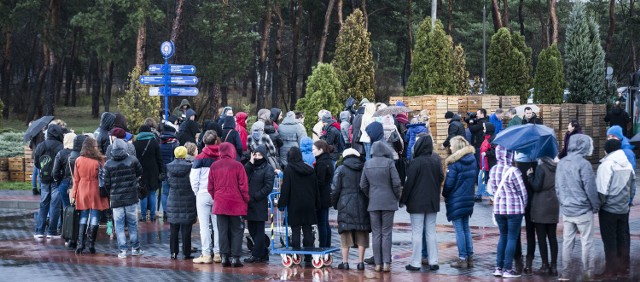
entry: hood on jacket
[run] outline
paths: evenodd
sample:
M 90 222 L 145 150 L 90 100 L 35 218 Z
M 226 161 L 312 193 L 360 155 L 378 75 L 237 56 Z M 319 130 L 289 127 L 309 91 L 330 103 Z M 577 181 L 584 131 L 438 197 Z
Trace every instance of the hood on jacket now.
M 493 123 L 489 122 L 485 123 L 484 122 L 485 129 L 486 127 L 485 135 L 494 135 L 495 131 L 495 125 Z
M 351 96 L 349 96 L 345 103 L 345 107 L 344 110 L 347 111 L 351 111 L 355 110 L 354 107 L 355 104 L 356 106 L 356 100 Z
M 568 146 L 568 154 L 575 153 L 573 154 L 578 154 L 584 157 L 587 156 L 591 156 L 593 152 L 593 143 L 592 138 L 587 135 L 583 134 L 575 134 L 570 138 Z
M 345 121 L 349 121 L 350 119 L 350 112 L 348 111 L 342 111 L 339 116 L 340 120 L 340 121 L 344 122 Z
M 111 154 L 113 159 L 118 161 L 127 158 L 128 155 L 127 150 L 127 144 L 121 139 L 116 139 L 113 143 L 111 147 Z
M 459 161 L 465 165 L 468 165 L 475 161 L 475 157 L 474 156 L 475 152 L 475 148 L 472 146 L 467 146 L 453 153 L 448 157 L 445 160 L 445 165 L 449 165 L 458 161 Z
M 243 112 L 239 112 L 235 114 L 236 120 L 236 124 L 245 128 L 245 130 L 247 126 L 246 122 L 248 115 L 245 113 Z
M 62 143 L 63 141 L 63 128 L 56 124 L 50 124 L 48 127 L 46 137 L 47 135 L 47 140 L 56 140 Z
M 376 111 L 376 105 L 372 103 L 368 103 L 366 104 L 365 105 L 365 111 L 364 115 L 370 118 L 371 118 Z
M 86 135 L 78 135 L 74 138 L 73 145 L 73 151 L 80 152 L 84 141 L 87 137 Z
M 461 120 L 461 116 L 457 114 L 454 114 L 452 118 L 451 117 L 451 122 L 455 121 L 459 121 L 460 122 Z
M 416 142 L 413 148 L 414 148 L 414 154 L 416 158 L 420 156 L 427 155 L 431 155 L 433 151 L 433 141 L 431 136 L 430 135 L 426 135 L 419 138 Z
M 360 158 L 360 157 L 354 155 L 350 155 L 343 159 L 342 165 L 343 165 L 355 171 L 362 171 L 364 164 Z
M 182 99 L 181 104 L 180 102 L 179 108 L 182 109 L 182 107 L 186 105 L 190 110 L 191 106 L 188 100 L 189 99 Z
M 340 123 L 339 123 L 336 121 L 334 121 L 330 126 L 334 127 L 335 128 L 339 131 L 341 130 L 341 128 Z
M 364 106 L 360 106 L 357 110 L 356 114 L 359 115 L 363 115 L 365 112 L 365 108 Z
M 382 140 L 384 136 L 384 130 L 382 124 L 378 122 L 371 122 L 365 129 L 365 131 L 370 138 L 371 143 L 373 144 L 374 142 Z
M 288 124 L 288 125 L 300 123 L 299 122 L 296 118 L 295 113 L 296 112 L 290 111 L 288 112 L 287 112 L 286 116 L 281 123 L 282 124 Z
M 217 126 L 219 126 L 215 121 L 211 120 L 205 120 L 203 124 L 203 128 L 202 132 L 207 132 L 205 131 L 211 130 L 216 131 Z
M 497 163 L 510 166 L 513 166 L 514 158 L 514 151 L 510 150 L 508 150 L 504 147 L 500 145 L 496 145 L 495 151 Z
M 258 121 L 259 120 L 266 121 L 270 120 L 271 112 L 269 109 L 260 109 L 257 114 Z
M 610 127 L 607 131 L 607 135 L 614 135 L 617 139 L 621 141 L 622 150 L 623 149 L 629 149 L 633 150 L 634 146 L 630 144 L 629 140 L 623 135 L 623 131 L 621 127 L 617 125 L 615 125 Z
M 273 108 L 269 111 L 271 112 L 270 117 L 271 121 L 278 122 L 279 117 L 282 112 L 282 110 L 278 108 Z
M 185 115 L 185 119 L 188 120 L 189 120 L 191 116 L 196 116 L 196 112 L 190 108 L 186 111 Z
M 384 142 L 375 142 L 374 144 L 373 142 L 371 149 L 371 153 L 372 157 L 385 157 L 383 158 L 393 159 L 393 152 L 391 148 Z
M 225 116 L 224 118 L 223 129 L 235 129 L 235 118 L 232 116 Z
M 311 138 L 307 137 L 303 137 L 300 142 L 300 148 L 301 152 L 307 153 L 311 153 L 312 151 L 313 145 L 313 141 Z
M 287 154 L 287 168 L 291 168 L 298 173 L 302 175 L 307 176 L 316 172 L 313 167 L 303 162 L 301 150 L 297 147 L 292 147 Z
M 235 160 L 236 158 L 236 150 L 234 146 L 230 143 L 224 142 L 219 146 L 220 156 L 221 159 L 231 159 Z
M 400 123 L 401 124 L 407 125 L 409 122 L 409 121 L 408 117 L 406 113 L 398 113 L 395 118 L 396 122 Z
M 73 149 L 74 147 L 74 140 L 76 136 L 76 134 L 71 132 L 70 133 L 64 134 L 63 141 L 63 145 L 64 149 Z
M 605 195 L 617 195 L 629 184 L 630 178 L 634 177 L 635 173 L 623 150 L 619 149 L 610 153 L 599 162 L 601 162 L 600 167 L 606 170 L 602 171 L 599 167 L 596 180 L 598 192 Z
M 539 164 L 546 164 L 552 172 L 555 172 L 557 167 L 557 162 L 553 159 L 549 157 L 543 157 L 539 159 Z
M 115 121 L 116 117 L 115 115 L 109 112 L 104 112 L 101 116 L 100 125 L 99 127 L 104 130 L 109 131 L 112 129 Z

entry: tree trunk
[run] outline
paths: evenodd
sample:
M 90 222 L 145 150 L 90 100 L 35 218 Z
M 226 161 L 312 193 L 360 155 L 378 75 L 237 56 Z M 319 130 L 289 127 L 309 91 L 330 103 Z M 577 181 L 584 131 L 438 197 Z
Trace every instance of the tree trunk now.
M 432 0 L 431 3 L 431 26 L 432 30 L 434 29 L 436 20 L 437 18 L 437 7 L 438 5 L 437 0 Z
M 72 47 L 71 52 L 66 69 L 66 74 L 65 81 L 66 79 L 64 106 L 69 106 L 71 93 L 72 83 L 74 83 L 74 78 L 73 76 L 75 67 L 78 32 L 74 31 L 72 39 Z
M 211 105 L 209 113 L 209 118 L 216 120 L 217 118 L 218 117 L 214 116 L 216 114 L 219 107 L 218 99 L 220 98 L 221 94 L 220 85 L 216 83 L 213 87 L 209 87 L 210 91 L 209 90 L 211 101 Z
M 518 14 L 518 18 L 519 22 L 520 30 L 521 35 L 525 36 L 525 29 L 523 8 L 524 4 L 524 0 L 520 0 L 519 3 Z
M 323 61 L 324 54 L 324 50 L 328 34 L 329 28 L 330 19 L 335 1 L 336 0 L 329 0 L 329 1 L 325 15 L 324 26 L 323 31 L 320 42 L 319 49 L 318 59 L 318 63 L 322 63 Z
M 176 0 L 176 2 L 175 19 L 174 17 L 171 33 L 170 38 L 175 44 L 177 41 L 178 37 L 180 33 L 180 28 L 183 9 L 184 0 Z
M 491 0 L 492 2 L 492 14 L 493 18 L 494 30 L 496 32 L 501 28 L 503 27 L 502 21 L 502 17 L 498 3 L 498 0 Z
M 10 111 L 11 105 L 11 96 L 10 92 L 11 76 L 11 60 L 10 60 L 12 56 L 11 52 L 12 40 L 12 30 L 10 26 L 6 26 L 3 28 L 3 32 L 5 40 L 2 57 L 3 58 L 0 73 L 0 79 L 2 82 L 0 88 L 0 97 L 4 104 L 4 106 L 2 114 L 3 118 L 8 119 Z
M 368 15 L 366 7 L 366 0 L 362 0 L 361 5 L 361 9 L 363 14 L 364 24 L 365 30 L 368 30 Z
M 609 27 L 607 37 L 605 52 L 608 58 L 609 56 L 610 58 L 610 53 L 611 47 L 613 40 L 613 36 L 615 29 L 615 0 L 610 0 L 609 11 Z
M 503 27 L 506 27 L 507 29 L 511 28 L 509 26 L 509 13 L 508 4 L 508 0 L 503 0 L 503 7 L 504 11 L 503 18 L 504 16 L 503 23 Z
M 635 39 L 636 38 L 632 37 L 629 39 L 631 40 L 632 52 L 632 61 L 633 69 L 634 71 L 638 70 L 638 66 L 637 59 L 636 50 Z M 629 11 L 629 15 L 631 19 L 634 17 L 635 1 L 636 0 L 630 0 Z
M 146 35 L 146 20 L 143 20 L 138 29 L 136 43 L 136 64 L 135 66 L 140 69 L 141 73 L 143 73 L 145 68 L 145 61 Z
M 44 101 L 44 115 L 54 115 L 55 109 L 55 99 L 56 87 L 58 64 L 58 60 L 52 50 L 49 50 L 48 55 L 49 65 L 46 78 L 45 92 Z M 49 48 L 48 46 L 44 48 Z
M 225 80 L 225 84 L 221 85 L 218 85 L 218 86 L 220 90 L 221 105 L 227 106 L 228 104 L 228 91 L 229 87 Z
M 267 49 L 270 36 L 270 30 L 272 18 L 272 6 L 270 5 L 271 1 L 266 0 L 265 3 L 267 7 L 263 22 L 263 29 L 260 47 L 259 75 L 258 91 L 257 108 L 261 109 L 265 107 L 266 93 L 266 85 L 267 53 Z
M 448 0 L 448 5 L 447 9 L 448 15 L 448 19 L 447 30 L 448 34 L 451 34 L 452 32 L 453 14 L 453 0 Z
M 343 11 L 342 13 L 343 5 L 343 0 L 338 0 L 337 7 L 338 23 L 339 27 L 339 31 L 341 30 L 343 23 Z
M 47 71 L 50 66 L 50 60 L 48 59 L 49 55 L 49 51 L 46 47 L 42 46 L 43 54 L 43 67 L 40 69 L 37 81 L 35 86 L 30 89 L 31 93 L 28 115 L 26 121 L 32 121 L 36 115 L 41 116 L 38 112 L 39 106 L 40 108 L 43 89 L 43 85 L 45 84 L 45 80 L 47 75 Z M 26 77 L 26 81 L 28 84 L 28 77 Z M 17 106 L 20 103 L 16 103 Z
M 75 80 L 76 79 L 72 79 L 71 96 L 71 105 L 72 107 L 76 107 L 77 105 L 77 94 L 76 90 L 77 84 Z
M 314 43 L 316 42 L 316 37 L 313 32 L 313 25 L 311 19 L 313 18 L 312 14 L 312 10 L 309 10 L 307 17 L 307 34 L 304 40 L 305 51 L 306 49 L 305 61 L 302 80 L 302 86 L 300 98 L 305 97 L 306 93 L 307 78 L 311 73 L 312 69 L 313 55 L 315 47 Z
M 551 44 L 557 44 L 558 42 L 558 20 L 556 12 L 556 0 L 550 0 L 549 3 L 549 11 L 551 23 L 551 29 L 552 33 L 551 38 Z
M 271 92 L 272 102 L 271 100 L 272 107 L 279 107 L 280 81 L 280 68 L 282 56 L 282 35 L 284 28 L 284 22 L 281 11 L 281 8 L 279 4 L 274 4 L 274 12 L 278 19 L 278 29 L 276 30 L 275 47 L 275 62 L 274 66 L 272 80 L 273 78 L 272 87 L 272 94 Z
M 293 37 L 292 40 L 292 53 L 290 69 L 289 91 L 290 101 L 290 108 L 294 109 L 297 102 L 297 90 L 298 68 L 298 47 L 301 29 L 302 9 L 299 4 L 299 0 L 292 0 L 290 4 L 290 19 Z M 339 5 L 343 1 L 339 0 Z
M 105 87 L 105 90 L 103 94 L 104 111 L 109 112 L 111 97 L 112 93 L 113 77 L 113 72 L 114 64 L 113 60 L 109 60 L 107 63 Z
M 402 82 L 401 82 L 403 87 L 406 88 L 409 76 L 410 76 L 412 60 L 412 49 L 413 45 L 412 32 L 412 0 L 407 0 L 407 38 L 405 52 L 405 57 L 403 69 Z
M 94 69 L 92 70 L 90 75 L 92 76 L 91 81 L 92 81 L 91 88 L 91 92 L 92 104 L 91 102 L 92 115 L 95 119 L 99 117 L 99 100 L 101 89 L 101 68 L 100 63 L 98 60 L 97 55 L 94 51 L 91 60 L 95 62 L 93 63 Z

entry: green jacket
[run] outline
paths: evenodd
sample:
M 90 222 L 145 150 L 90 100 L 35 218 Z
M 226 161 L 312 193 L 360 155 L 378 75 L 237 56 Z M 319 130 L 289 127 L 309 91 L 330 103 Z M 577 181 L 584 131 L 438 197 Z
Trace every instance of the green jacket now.
M 516 115 L 508 122 L 507 127 L 507 128 L 514 125 L 521 125 L 522 123 L 522 118 L 520 116 Z

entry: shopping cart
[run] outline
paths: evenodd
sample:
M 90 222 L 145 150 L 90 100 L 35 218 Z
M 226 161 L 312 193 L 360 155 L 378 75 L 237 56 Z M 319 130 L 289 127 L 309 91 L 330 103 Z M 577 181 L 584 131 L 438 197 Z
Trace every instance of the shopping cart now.
M 282 263 L 284 267 L 289 267 L 300 264 L 304 255 L 312 255 L 312 260 L 311 262 L 314 268 L 319 269 L 326 266 L 330 266 L 333 260 L 331 254 L 340 248 L 326 248 L 304 247 L 298 249 L 294 249 L 289 246 L 290 240 L 289 229 L 287 215 L 287 207 L 284 211 L 280 211 L 277 206 L 277 201 L 281 192 L 272 192 L 268 197 L 269 201 L 271 233 L 270 248 L 272 254 L 279 254 L 282 258 Z M 277 249 L 275 241 L 278 236 L 281 246 L 281 247 Z

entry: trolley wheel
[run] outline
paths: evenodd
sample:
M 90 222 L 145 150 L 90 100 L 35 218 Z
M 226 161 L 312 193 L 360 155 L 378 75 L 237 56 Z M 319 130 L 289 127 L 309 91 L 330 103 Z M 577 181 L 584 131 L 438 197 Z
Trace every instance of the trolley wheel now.
M 297 254 L 293 254 L 292 256 L 293 264 L 298 265 L 302 262 L 302 256 Z
M 323 256 L 323 262 L 324 266 L 329 266 L 331 265 L 333 260 L 331 254 L 326 254 L 328 255 Z
M 287 255 L 282 257 L 282 262 L 283 266 L 288 268 L 292 266 L 293 264 L 293 260 L 291 256 L 289 255 Z
M 322 259 L 320 258 L 316 258 L 312 259 L 312 264 L 314 268 L 319 269 L 323 267 L 324 265 L 324 263 Z

